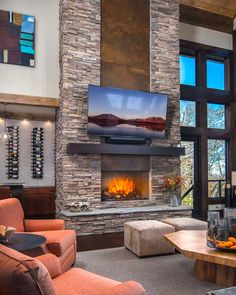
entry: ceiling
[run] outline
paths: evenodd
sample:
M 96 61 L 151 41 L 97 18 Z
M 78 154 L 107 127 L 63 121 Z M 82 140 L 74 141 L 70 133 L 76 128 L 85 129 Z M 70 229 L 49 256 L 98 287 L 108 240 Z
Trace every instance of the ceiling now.
M 180 0 L 180 4 L 186 5 L 209 12 L 228 17 L 233 19 L 236 15 L 236 0 Z

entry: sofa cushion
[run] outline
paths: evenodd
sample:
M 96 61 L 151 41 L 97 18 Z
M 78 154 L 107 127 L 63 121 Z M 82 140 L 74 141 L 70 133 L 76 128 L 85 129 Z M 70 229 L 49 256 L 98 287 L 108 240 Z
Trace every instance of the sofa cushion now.
M 55 290 L 52 281 L 48 272 L 44 265 L 40 262 L 35 259 L 22 254 L 1 244 L 0 245 L 0 295 L 33 295 L 56 295 Z
M 67 294 L 72 295 L 88 295 L 86 294 L 100 295 L 108 289 L 116 286 L 120 284 L 119 282 L 94 274 L 78 268 L 73 268 L 53 280 L 53 282 L 57 295 L 63 295 Z
M 49 253 L 42 255 L 36 257 L 36 259 L 42 263 L 47 269 L 52 279 L 60 275 L 61 275 L 62 272 L 60 264 L 59 258 L 53 254 Z
M 46 244 L 49 250 L 58 257 L 64 254 L 71 245 L 76 245 L 76 235 L 74 230 L 55 230 L 53 231 L 45 231 L 35 232 L 35 234 L 43 235 L 46 239 L 47 239 Z
M 59 259 L 62 272 L 64 272 L 70 269 L 73 264 L 75 263 L 76 257 L 76 245 L 71 245 L 64 253 L 64 254 L 59 257 L 56 257 Z
M 207 228 L 207 223 L 203 221 L 192 218 L 186 217 L 177 217 L 175 218 L 168 218 L 161 220 L 164 223 L 174 226 L 176 231 L 185 230 L 206 230 Z
M 144 295 L 146 294 L 144 288 L 138 283 L 134 281 L 127 281 L 109 289 L 106 291 L 101 291 L 103 292 L 98 295 L 120 295 L 124 294 L 133 295 Z
M 33 220 L 29 220 L 25 219 L 24 221 L 25 231 L 29 232 L 42 231 L 62 230 L 66 229 L 65 228 L 65 222 L 64 220 L 56 219 L 46 219 L 36 220 L 38 219 Z
M 24 223 L 23 221 L 24 217 L 24 213 L 20 203 L 18 199 L 14 198 L 8 198 L 10 199 L 5 199 L 0 201 L 0 225 L 10 226 L 16 228 L 16 231 L 20 232 L 24 232 Z

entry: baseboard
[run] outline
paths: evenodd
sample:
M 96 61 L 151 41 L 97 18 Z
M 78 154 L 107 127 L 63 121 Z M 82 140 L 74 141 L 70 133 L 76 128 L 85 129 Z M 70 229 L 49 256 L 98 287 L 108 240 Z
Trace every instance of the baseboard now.
M 124 246 L 124 233 L 122 232 L 118 232 L 120 233 L 116 233 L 98 234 L 81 236 L 77 236 L 77 251 L 81 252 L 83 251 L 87 251 L 94 250 L 111 248 L 120 247 Z

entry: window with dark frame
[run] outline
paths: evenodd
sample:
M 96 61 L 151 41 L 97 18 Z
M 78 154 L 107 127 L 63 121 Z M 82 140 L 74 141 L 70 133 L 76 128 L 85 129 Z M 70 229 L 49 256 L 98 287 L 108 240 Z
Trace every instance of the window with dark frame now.
M 181 136 L 185 142 L 188 138 L 193 138 L 197 141 L 198 145 L 196 157 L 199 164 L 195 169 L 194 173 L 197 175 L 198 182 L 194 184 L 197 188 L 198 208 L 195 208 L 196 215 L 205 216 L 208 209 L 209 204 L 224 203 L 224 188 L 229 175 L 229 161 L 230 155 L 233 151 L 229 149 L 232 138 L 230 116 L 232 100 L 232 95 L 230 81 L 230 68 L 229 68 L 232 51 L 181 40 L 180 45 L 180 90 L 181 94 L 180 99 L 180 114 Z

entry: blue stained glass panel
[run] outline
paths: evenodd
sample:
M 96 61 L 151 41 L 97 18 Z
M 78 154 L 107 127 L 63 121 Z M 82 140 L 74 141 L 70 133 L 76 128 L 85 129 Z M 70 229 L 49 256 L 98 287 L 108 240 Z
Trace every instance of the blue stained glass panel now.
M 196 86 L 196 61 L 195 57 L 187 56 L 182 56 L 184 55 L 180 56 L 180 84 L 183 84 L 192 86 Z
M 34 22 L 30 22 L 26 21 L 27 22 L 23 22 L 21 26 L 21 32 L 32 34 L 34 33 Z
M 26 22 L 24 21 L 29 22 L 34 22 L 34 17 L 32 16 L 27 15 L 23 15 L 23 21 Z
M 211 88 L 220 90 L 224 90 L 225 89 L 224 76 L 224 69 L 225 71 L 224 63 L 222 62 L 211 60 L 207 60 L 207 88 Z
M 33 48 L 33 42 L 31 41 L 24 40 L 20 40 L 20 45 L 28 46 Z
M 32 56 L 35 52 L 36 51 L 32 48 L 27 46 L 20 46 L 20 51 L 23 53 L 32 54 Z
M 33 35 L 22 33 L 21 32 L 20 37 L 21 39 L 32 40 L 33 40 Z

